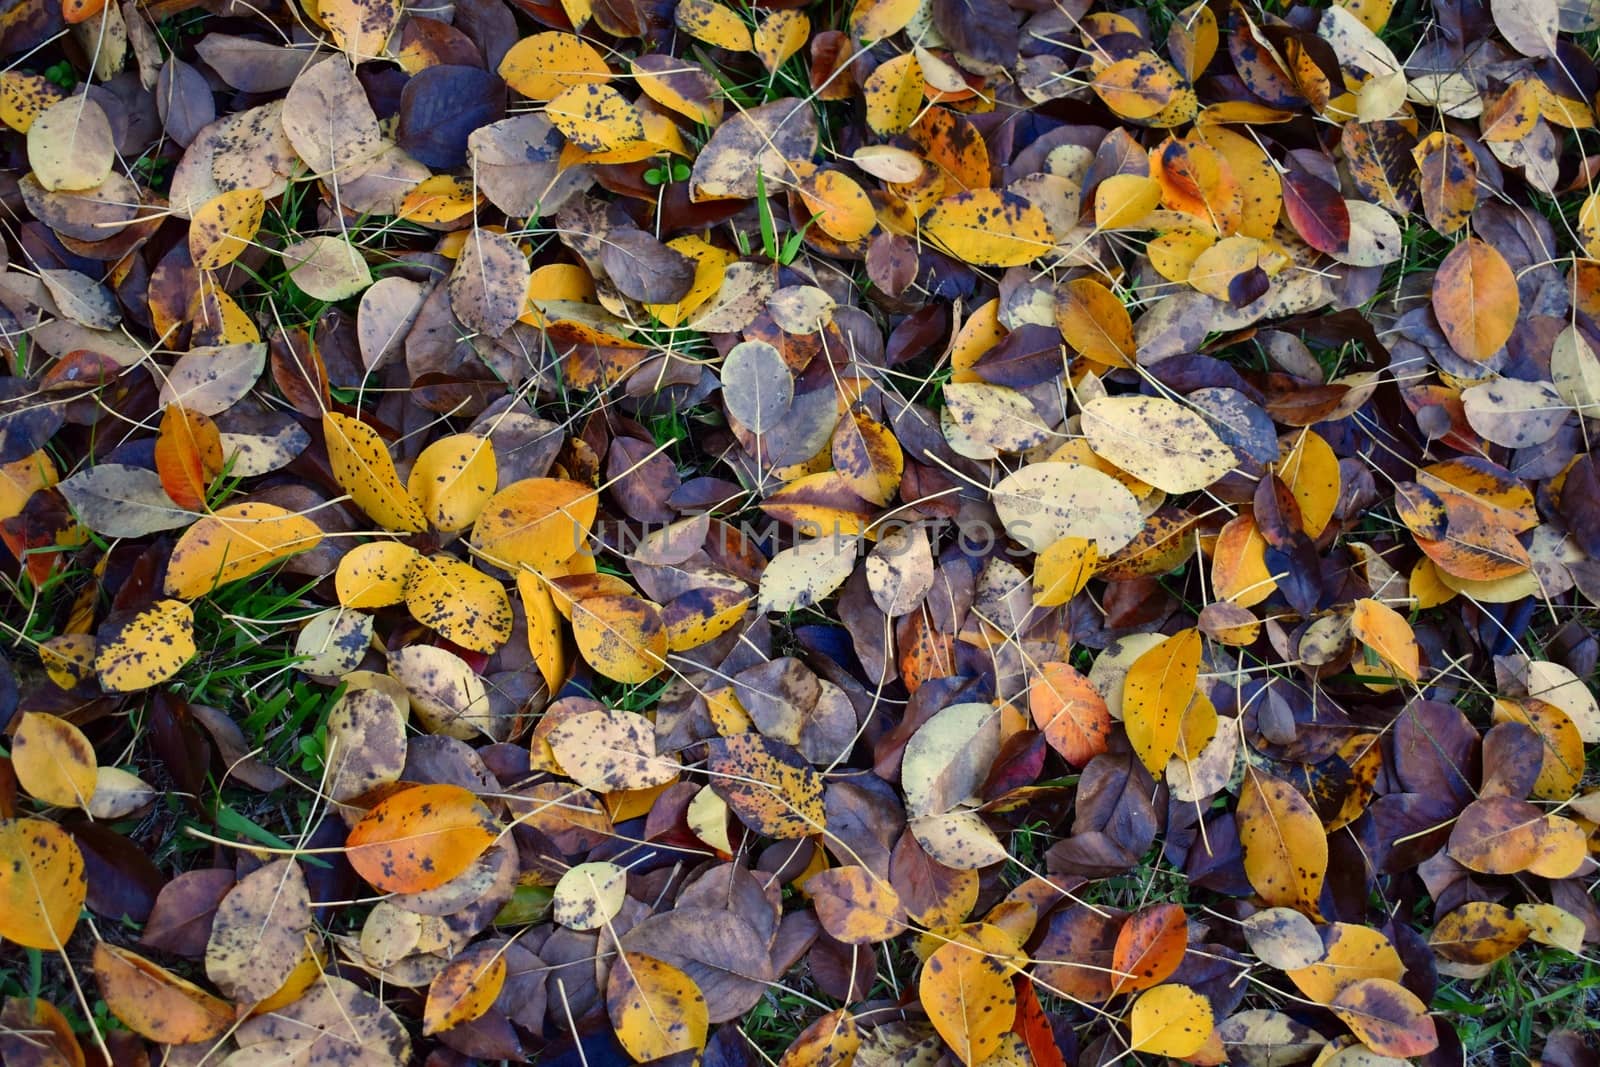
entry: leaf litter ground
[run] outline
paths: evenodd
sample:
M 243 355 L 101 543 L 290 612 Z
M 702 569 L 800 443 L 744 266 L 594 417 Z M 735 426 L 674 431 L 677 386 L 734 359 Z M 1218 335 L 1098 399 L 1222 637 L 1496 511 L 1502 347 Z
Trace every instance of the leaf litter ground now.
M 0 784 L 0 1055 L 9 1065 L 578 1063 L 1096 1065 L 1169 1058 L 1196 1064 L 1593 1063 L 1596 784 L 1595 605 L 1600 602 L 1600 260 L 1594 0 L 1099 8 L 1085 0 L 858 0 L 852 5 L 622 0 L 323 0 L 255 6 L 216 0 L 17 0 L 0 18 L 4 239 L 0 262 L 0 533 L 6 552 Z

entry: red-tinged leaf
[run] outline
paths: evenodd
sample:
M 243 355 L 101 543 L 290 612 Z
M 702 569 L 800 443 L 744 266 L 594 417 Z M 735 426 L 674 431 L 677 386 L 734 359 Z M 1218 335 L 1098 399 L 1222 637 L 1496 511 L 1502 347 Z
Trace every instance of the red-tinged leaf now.
M 1049 1020 L 1044 1011 L 1029 979 L 1019 976 L 1015 981 L 1017 1012 L 1012 1031 L 1021 1036 L 1036 1067 L 1067 1067 L 1067 1063 Z
M 1308 244 L 1319 251 L 1331 254 L 1345 253 L 1350 247 L 1351 225 L 1349 212 L 1338 189 L 1295 164 L 1291 164 L 1281 175 L 1284 208 L 1294 228 Z
M 162 486 L 175 504 L 193 511 L 202 511 L 206 502 L 206 492 L 211 480 L 223 470 L 224 458 L 220 435 L 215 424 L 209 417 L 170 404 L 163 416 L 155 448 L 155 459 Z
M 1142 909 L 1130 916 L 1119 931 L 1112 955 L 1112 994 L 1150 989 L 1165 981 L 1182 963 L 1187 948 L 1188 934 L 1187 919 L 1182 907 L 1172 904 L 1162 904 Z
M 1105 749 L 1111 730 L 1111 718 L 1104 699 L 1085 677 L 1066 663 L 1045 663 L 1029 690 L 1029 707 L 1033 720 L 1052 747 L 1075 766 L 1082 766 Z

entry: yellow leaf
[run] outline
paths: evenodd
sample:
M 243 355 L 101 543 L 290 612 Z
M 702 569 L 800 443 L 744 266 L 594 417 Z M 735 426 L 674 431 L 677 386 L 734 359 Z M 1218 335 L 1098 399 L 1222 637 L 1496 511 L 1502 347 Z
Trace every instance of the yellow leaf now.
M 754 34 L 753 47 L 769 72 L 774 72 L 803 47 L 810 35 L 810 20 L 804 12 L 794 9 L 786 9 L 772 12 L 764 19 Z
M 1543 800 L 1567 800 L 1575 794 L 1584 773 L 1586 759 L 1583 741 L 1578 727 L 1567 713 L 1555 704 L 1535 698 L 1512 699 L 1495 698 L 1493 718 L 1496 723 L 1511 721 L 1522 723 L 1530 727 L 1542 742 L 1543 748 L 1539 771 L 1532 788 L 1532 797 Z
M 1168 280 L 1178 283 L 1188 283 L 1196 261 L 1218 241 L 1216 235 L 1211 229 L 1197 226 L 1181 226 L 1151 239 L 1146 246 L 1146 253 L 1157 273 Z
M 1043 607 L 1052 607 L 1067 603 L 1083 589 L 1094 574 L 1099 561 L 1099 552 L 1095 542 L 1084 537 L 1066 536 L 1053 541 L 1041 551 L 1036 559 L 1032 583 L 1035 603 Z
M 411 189 L 402 200 L 397 217 L 423 223 L 448 223 L 471 213 L 482 199 L 471 178 L 448 175 L 436 175 L 423 181 Z
M 1130 1023 L 1133 1051 L 1175 1058 L 1191 1056 L 1202 1048 L 1214 1029 L 1214 1020 L 1209 1001 L 1202 995 L 1183 985 L 1168 984 L 1155 987 L 1142 994 L 1133 1006 Z
M 856 0 L 849 19 L 849 32 L 852 38 L 870 43 L 884 40 L 905 29 L 916 16 L 921 8 L 920 0 Z
M 1179 86 L 1180 79 L 1177 71 L 1151 51 L 1143 51 L 1111 63 L 1097 73 L 1090 84 L 1094 91 L 1111 110 L 1121 117 L 1135 121 L 1154 117 L 1169 105 Z
M 331 411 L 323 415 L 323 428 L 327 444 L 329 460 L 335 479 L 363 512 L 386 529 L 402 532 L 419 532 L 427 529 L 427 521 L 421 509 L 402 485 L 387 447 L 375 430 L 354 417 Z
M 503 57 L 497 71 L 512 89 L 531 100 L 540 101 L 551 100 L 575 85 L 606 82 L 612 76 L 601 54 L 591 45 L 573 33 L 550 31 L 535 34 L 518 42 Z
M 1146 651 L 1129 668 L 1123 684 L 1122 710 L 1130 742 L 1141 761 L 1158 780 L 1163 774 L 1168 761 L 1177 750 L 1182 716 L 1195 692 L 1202 653 L 1202 642 L 1198 629 L 1188 628 Z
M 511 570 L 520 564 L 542 572 L 584 550 L 599 505 L 596 492 L 578 483 L 554 478 L 521 479 L 495 494 L 485 505 L 472 530 L 471 542 L 487 561 Z
M 1067 343 L 1088 359 L 1112 367 L 1132 366 L 1136 348 L 1132 321 L 1124 303 L 1102 284 L 1091 278 L 1080 278 L 1069 282 L 1057 292 L 1055 307 L 1056 323 Z
M 867 123 L 872 130 L 884 136 L 905 132 L 915 120 L 923 105 L 924 81 L 921 66 L 914 54 L 908 53 L 891 58 L 875 68 L 862 85 L 867 109 Z
M 682 652 L 697 648 L 732 629 L 745 616 L 752 598 L 745 593 L 733 590 L 702 587 L 679 595 L 662 607 L 662 619 L 666 632 L 668 650 Z
M 1527 940 L 1532 930 L 1523 916 L 1500 904 L 1487 901 L 1469 901 L 1441 917 L 1427 940 L 1435 953 L 1452 963 L 1472 965 L 1491 963 L 1509 954 Z
M 19 133 L 26 134 L 34 119 L 66 94 L 42 74 L 28 74 L 14 70 L 0 71 L 0 121 Z
M 758 734 L 749 732 L 710 740 L 707 768 L 712 778 L 712 787 L 746 826 L 765 836 L 781 839 L 803 837 L 822 832 L 826 819 L 821 777 L 794 749 Z
M 658 607 L 635 596 L 593 596 L 574 602 L 570 608 L 575 641 L 586 662 L 605 677 L 626 684 L 636 684 L 650 680 L 664 669 L 667 650 L 667 636 Z
M 0 521 L 20 514 L 25 505 L 34 492 L 59 483 L 59 474 L 52 459 L 45 451 L 41 450 L 7 464 L 0 464 Z
M 979 266 L 1007 267 L 1024 265 L 1049 252 L 1056 242 L 1048 220 L 1041 208 L 1014 194 L 986 188 L 959 193 L 940 201 L 921 222 L 927 238 L 958 259 Z
M 1575 954 L 1581 953 L 1586 935 L 1586 928 L 1581 918 L 1553 904 L 1537 903 L 1525 903 L 1516 905 L 1515 914 L 1527 924 L 1530 930 L 1530 938 L 1538 943 L 1558 947 Z
M 100 941 L 95 945 L 92 964 L 98 988 L 111 1014 L 134 1032 L 148 1039 L 169 1044 L 187 1044 L 215 1038 L 235 1024 L 235 1014 L 231 1005 L 136 953 Z
M 480 1018 L 493 1006 L 504 986 L 507 973 L 505 954 L 490 944 L 475 945 L 452 960 L 430 983 L 423 1016 L 423 1033 L 428 1036 Z
M 1280 458 L 1273 468 L 1274 473 L 1288 486 L 1300 510 L 1303 528 L 1309 537 L 1318 538 L 1332 518 L 1341 490 L 1341 474 L 1338 458 L 1326 441 L 1314 431 L 1305 430 L 1280 442 Z
M 972 1067 L 997 1051 L 1016 1018 L 1016 997 L 1012 982 L 1015 942 L 996 927 L 984 924 L 969 928 L 970 943 L 959 940 L 943 943 L 925 961 L 919 984 L 919 998 L 935 1029 L 965 1065 Z
M 17 781 L 34 798 L 52 805 L 87 809 L 97 786 L 98 764 L 93 747 L 78 727 L 52 714 L 40 712 L 25 712 L 12 736 L 11 760 Z
M 77 844 L 60 826 L 43 819 L 27 817 L 18 819 L 0 819 L 0 936 L 25 947 L 54 951 L 62 947 L 71 936 L 87 895 L 84 860 Z
M 850 944 L 875 943 L 893 938 L 905 930 L 907 917 L 899 895 L 891 884 L 867 868 L 859 865 L 848 865 L 819 872 L 805 881 L 805 890 L 811 897 L 819 921 L 828 934 L 839 941 Z
M 516 578 L 518 589 L 522 599 L 526 621 L 529 649 L 550 693 L 555 694 L 568 673 L 560 615 L 544 582 L 538 575 L 528 571 L 518 571 Z
M 722 119 L 724 102 L 716 81 L 700 67 L 663 53 L 651 53 L 630 60 L 630 71 L 642 92 L 652 100 L 700 124 L 713 127 L 719 125 Z
M 1220 600 L 1230 601 L 1242 608 L 1248 608 L 1266 599 L 1276 590 L 1276 582 L 1265 560 L 1266 541 L 1261 535 L 1252 516 L 1247 514 L 1237 516 L 1224 525 L 1212 550 L 1212 580 L 1215 596 Z
M 736 52 L 750 51 L 753 46 L 751 31 L 740 16 L 732 9 L 713 0 L 678 0 L 674 10 L 676 26 L 689 35 L 710 45 Z
M 800 1033 L 781 1058 L 777 1067 L 850 1067 L 861 1045 L 859 1028 L 853 1016 L 843 1007 L 821 1016 Z
M 401 17 L 402 6 L 399 0 L 316 0 L 317 13 L 336 45 L 345 52 L 352 64 L 385 57 L 390 39 Z
M 346 855 L 355 871 L 380 891 L 400 893 L 418 892 L 438 887 L 466 870 L 500 835 L 500 829 L 485 806 L 468 790 L 458 785 L 430 784 L 411 787 L 392 795 L 374 808 L 352 829 L 346 841 Z
M 408 566 L 405 579 L 405 601 L 413 617 L 457 645 L 480 652 L 493 653 L 509 638 L 513 626 L 509 601 L 500 582 L 485 575 L 468 564 L 441 553 L 430 556 L 417 556 Z
M 405 581 L 408 568 L 419 554 L 410 545 L 397 541 L 376 541 L 356 546 L 341 557 L 335 573 L 335 589 L 341 605 L 347 608 L 381 608 L 400 603 L 405 597 Z
M 231 263 L 245 250 L 258 231 L 264 215 L 265 201 L 259 189 L 245 188 L 225 191 L 205 203 L 192 214 L 188 236 L 189 251 L 196 268 L 202 270 L 219 270 Z
M 278 506 L 262 502 L 247 502 L 221 507 L 186 530 L 172 550 L 164 586 L 168 594 L 188 601 L 290 556 L 314 548 L 322 539 L 322 532 L 311 520 Z
M 1328 868 L 1328 840 L 1322 824 L 1307 800 L 1288 783 L 1247 766 L 1236 814 L 1243 854 L 1243 865 L 1250 884 L 1268 905 L 1292 907 L 1316 919 L 1319 915 L 1317 902 Z
M 694 260 L 696 267 L 694 279 L 687 294 L 674 304 L 645 304 L 646 309 L 666 326 L 678 326 L 720 290 L 729 265 L 737 258 L 732 252 L 717 247 L 694 235 L 683 235 L 666 242 L 667 247 Z
M 831 440 L 831 455 L 834 466 L 852 492 L 871 503 L 883 506 L 888 504 L 899 487 L 904 467 L 904 457 L 900 444 L 890 429 L 863 412 L 854 412 L 850 417 L 839 421 Z
M 1096 188 L 1095 199 L 1095 224 L 1098 229 L 1114 229 L 1131 228 L 1148 216 L 1159 204 L 1162 191 L 1160 183 L 1152 178 L 1131 174 L 1117 174 L 1102 180 Z
M 833 169 L 819 172 L 801 183 L 798 191 L 816 224 L 823 232 L 839 241 L 852 242 L 865 238 L 876 228 L 877 220 L 874 206 L 861 186 L 844 173 Z
M 571 86 L 546 105 L 545 115 L 571 143 L 586 152 L 600 152 L 623 148 L 645 139 L 645 127 L 638 109 L 611 86 L 586 82 Z
M 127 617 L 112 616 L 98 631 L 95 667 L 103 687 L 112 692 L 132 692 L 160 684 L 175 675 L 196 653 L 193 629 L 193 613 L 188 605 L 177 600 L 164 599 Z M 176 566 L 179 558 L 175 548 L 171 566 Z M 169 567 L 168 584 L 172 583 L 172 573 Z M 190 536 L 187 532 L 178 547 Z
M 1428 1008 L 1418 997 L 1396 981 L 1380 978 L 1369 978 L 1351 984 L 1341 991 L 1329 1007 L 1346 1024 L 1360 1041 L 1378 1055 L 1403 1059 L 1424 1056 L 1438 1047 L 1439 1043 L 1435 1022 L 1428 1013 Z
M 38 650 L 41 662 L 52 681 L 61 689 L 71 689 L 93 673 L 98 644 L 92 634 L 61 634 L 40 644 Z
M 644 1062 L 704 1048 L 709 1024 L 709 1010 L 704 996 L 691 977 L 664 961 L 636 952 L 624 951 L 613 960 L 605 991 L 607 1011 L 619 1041 L 634 1059 Z

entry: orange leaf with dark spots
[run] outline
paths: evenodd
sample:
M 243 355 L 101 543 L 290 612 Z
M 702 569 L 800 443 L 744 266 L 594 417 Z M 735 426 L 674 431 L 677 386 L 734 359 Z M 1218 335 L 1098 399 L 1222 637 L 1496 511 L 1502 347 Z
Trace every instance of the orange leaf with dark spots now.
M 348 835 L 345 854 L 356 871 L 373 886 L 387 892 L 418 892 L 441 886 L 464 871 L 499 837 L 500 829 L 482 802 L 470 791 L 457 785 L 433 784 L 413 787 L 392 795 L 367 813 Z

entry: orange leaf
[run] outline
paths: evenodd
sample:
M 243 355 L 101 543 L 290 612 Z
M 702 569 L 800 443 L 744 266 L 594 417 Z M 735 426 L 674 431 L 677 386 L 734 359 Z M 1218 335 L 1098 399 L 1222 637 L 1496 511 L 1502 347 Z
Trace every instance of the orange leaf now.
M 1111 718 L 1105 701 L 1089 680 L 1068 664 L 1054 662 L 1044 664 L 1029 690 L 1029 708 L 1035 723 L 1050 745 L 1075 766 L 1083 766 L 1096 755 L 1106 751 L 1111 731 Z
M 100 941 L 94 948 L 93 968 L 98 988 L 112 1015 L 133 1031 L 153 1041 L 174 1044 L 186 1044 L 215 1038 L 235 1023 L 233 1006 L 139 955 Z
M 1504 257 L 1493 247 L 1476 237 L 1469 237 L 1449 253 L 1441 264 L 1433 282 L 1432 304 L 1441 329 L 1457 354 L 1470 361 L 1485 362 L 1504 347 L 1516 324 L 1520 307 L 1520 298 L 1514 274 Z
M 214 422 L 208 417 L 173 404 L 168 406 L 163 416 L 154 451 L 155 463 L 163 488 L 176 504 L 191 511 L 204 510 L 207 489 L 210 481 L 223 469 L 224 457 L 219 431 Z
M 1182 907 L 1175 904 L 1160 904 L 1143 909 L 1129 918 L 1119 931 L 1113 952 L 1112 967 L 1117 973 L 1113 978 L 1112 994 L 1148 989 L 1161 984 L 1179 967 L 1186 952 L 1188 936 L 1187 920 Z
M 469 791 L 456 785 L 432 784 L 412 787 L 391 796 L 367 813 L 350 833 L 345 844 L 347 857 L 356 871 L 372 885 L 386 892 L 417 892 L 438 887 L 466 870 L 499 836 L 500 829 L 485 806 Z

